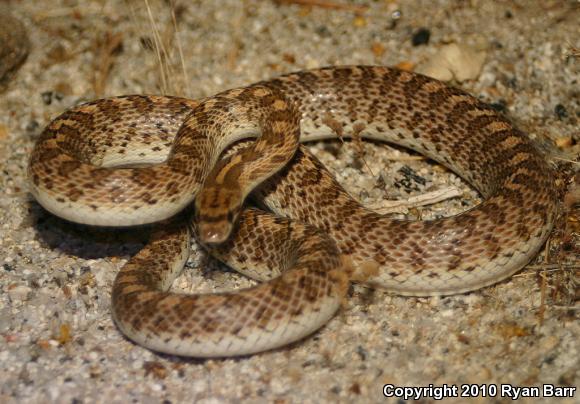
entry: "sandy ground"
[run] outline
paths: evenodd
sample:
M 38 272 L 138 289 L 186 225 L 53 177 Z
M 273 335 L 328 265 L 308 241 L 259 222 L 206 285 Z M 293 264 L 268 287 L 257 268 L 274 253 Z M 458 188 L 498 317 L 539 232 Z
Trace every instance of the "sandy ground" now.
M 0 333 L 0 403 L 167 402 L 351 402 L 398 402 L 383 397 L 383 385 L 410 386 L 456 386 L 471 385 L 480 402 L 509 402 L 500 386 L 579 386 L 580 326 L 578 319 L 578 213 L 564 214 L 548 246 L 532 264 L 508 281 L 473 293 L 445 298 L 403 298 L 355 285 L 340 313 L 315 335 L 283 349 L 240 359 L 194 360 L 156 354 L 126 340 L 113 324 L 110 313 L 110 290 L 116 272 L 142 244 L 141 232 L 96 230 L 65 223 L 40 208 L 28 193 L 25 172 L 29 153 L 43 127 L 65 109 L 87 99 L 131 93 L 169 93 L 197 98 L 294 70 L 339 64 L 383 64 L 414 68 L 424 64 L 448 43 L 485 52 L 481 71 L 461 86 L 505 111 L 543 147 L 560 167 L 563 188 L 575 166 L 563 163 L 578 154 L 579 82 L 578 37 L 579 5 L 578 1 L 359 1 L 355 4 L 367 7 L 339 9 L 278 5 L 270 1 L 180 1 L 175 8 L 176 34 L 169 2 L 151 2 L 152 21 L 144 1 L 70 0 L 25 0 L 5 2 L 27 27 L 32 47 L 27 61 L 0 97 Z M 406 216 L 427 218 L 456 213 L 477 202 L 477 195 L 455 176 L 435 165 L 385 145 L 365 144 L 363 160 L 352 143 L 331 142 L 312 146 L 318 156 L 334 171 L 349 190 L 364 201 L 378 204 L 456 185 L 463 196 L 426 207 L 412 207 Z M 181 291 L 211 290 L 250 285 L 248 281 L 204 259 L 193 259 L 174 287 Z M 579 392 L 556 402 L 578 402 Z M 428 43 L 425 34 L 416 35 L 420 27 L 429 30 Z M 162 43 L 164 51 L 158 53 L 156 43 Z M 491 397 L 482 397 L 485 387 Z

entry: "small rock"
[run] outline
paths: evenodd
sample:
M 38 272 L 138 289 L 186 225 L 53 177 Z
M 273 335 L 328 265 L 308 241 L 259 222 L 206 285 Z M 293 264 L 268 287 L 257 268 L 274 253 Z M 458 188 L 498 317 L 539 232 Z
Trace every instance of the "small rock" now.
M 320 37 L 327 38 L 331 36 L 332 34 L 327 26 L 323 25 L 320 25 L 315 31 Z
M 14 271 L 14 266 L 13 266 L 8 263 L 4 263 L 3 265 L 2 263 L 2 269 L 6 271 L 6 272 L 10 272 Z
M 412 71 L 414 67 L 415 66 L 413 62 L 407 61 L 403 61 L 399 63 L 396 66 L 398 69 L 406 71 Z
M 61 101 L 63 99 L 63 95 L 57 91 L 45 91 L 41 93 L 40 94 L 41 98 L 45 105 L 49 105 L 53 103 L 51 102 L 55 100 L 57 101 Z
M 561 339 L 556 336 L 549 336 L 547 337 L 541 341 L 541 349 L 544 351 L 549 351 L 553 349 L 560 344 L 560 340 Z
M 8 136 L 9 130 L 8 132 L 8 127 L 3 124 L 0 124 L 0 140 L 3 140 L 7 138 Z
M 412 39 L 412 45 L 415 46 L 424 45 L 428 44 L 430 37 L 430 32 L 428 29 L 424 28 L 420 28 L 413 34 Z
M 569 147 L 573 145 L 573 140 L 571 136 L 564 136 L 556 139 L 555 142 L 556 145 L 561 148 L 565 148 Z
M 34 120 L 29 121 L 26 126 L 25 129 L 28 134 L 32 134 L 36 132 L 39 129 L 40 125 L 37 120 L 32 119 Z
M 568 113 L 565 107 L 561 104 L 557 104 L 555 107 L 555 113 L 560 120 L 564 119 L 568 117 Z
M 376 57 L 379 57 L 383 55 L 385 51 L 385 47 L 379 42 L 374 42 L 371 46 L 371 50 Z
M 448 81 L 454 79 L 459 82 L 477 78 L 482 68 L 487 52 L 485 46 L 471 46 L 452 43 L 442 47 L 437 54 L 436 54 L 423 65 L 417 69 L 418 72 L 443 81 Z
M 506 113 L 508 109 L 507 107 L 507 103 L 505 100 L 501 99 L 497 101 L 489 104 L 492 108 L 499 112 L 504 113 Z
M 367 21 L 364 17 L 360 16 L 355 16 L 353 23 L 354 26 L 359 28 L 364 27 L 367 25 Z
M 53 93 L 52 91 L 46 91 L 41 93 L 41 97 L 45 105 L 49 105 L 52 103 Z
M 27 286 L 23 285 L 17 285 L 17 286 L 10 288 L 8 288 L 8 294 L 12 302 L 19 301 L 23 301 L 28 300 L 29 296 L 32 291 L 32 289 Z
M 375 185 L 375 180 L 374 178 L 370 178 L 364 177 L 358 181 L 358 185 L 363 189 L 368 192 L 370 192 L 373 188 Z

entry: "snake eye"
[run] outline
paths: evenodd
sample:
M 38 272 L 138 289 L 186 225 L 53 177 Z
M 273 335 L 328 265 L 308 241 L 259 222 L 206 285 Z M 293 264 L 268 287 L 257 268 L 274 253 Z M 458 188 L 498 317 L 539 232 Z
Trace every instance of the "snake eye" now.
M 227 221 L 233 224 L 236 222 L 239 215 L 241 211 L 242 205 L 237 205 L 232 207 L 231 208 L 227 214 Z

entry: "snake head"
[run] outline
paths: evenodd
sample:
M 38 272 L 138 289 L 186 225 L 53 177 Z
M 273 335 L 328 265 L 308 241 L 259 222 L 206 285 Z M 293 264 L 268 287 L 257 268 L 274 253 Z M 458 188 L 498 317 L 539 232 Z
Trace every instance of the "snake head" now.
M 239 193 L 225 188 L 215 187 L 202 188 L 195 202 L 195 230 L 200 243 L 211 245 L 220 244 L 226 241 L 230 237 L 242 207 L 243 199 Z

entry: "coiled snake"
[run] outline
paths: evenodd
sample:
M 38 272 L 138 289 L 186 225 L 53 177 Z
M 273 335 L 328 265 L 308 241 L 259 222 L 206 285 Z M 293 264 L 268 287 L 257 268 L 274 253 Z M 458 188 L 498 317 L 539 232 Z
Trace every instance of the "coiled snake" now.
M 491 107 L 460 90 L 421 75 L 385 67 L 351 66 L 297 72 L 197 101 L 165 96 L 127 96 L 94 101 L 68 110 L 49 124 L 34 147 L 29 166 L 31 193 L 49 211 L 71 221 L 93 225 L 124 226 L 157 222 L 173 217 L 189 205 L 195 205 L 193 221 L 187 213 L 158 227 L 147 246 L 120 270 L 113 287 L 112 310 L 117 325 L 129 338 L 151 349 L 174 354 L 205 357 L 242 355 L 279 347 L 306 336 L 322 326 L 335 313 L 345 295 L 349 280 L 364 281 L 399 294 L 421 296 L 463 293 L 495 283 L 517 272 L 537 253 L 551 230 L 557 210 L 554 172 L 525 135 Z M 393 220 L 368 210 L 351 198 L 325 169 L 299 142 L 353 134 L 398 144 L 417 151 L 445 165 L 473 185 L 486 199 L 476 207 L 457 216 L 422 222 Z M 212 294 L 186 295 L 167 292 L 189 255 L 188 223 L 192 223 L 197 239 L 222 261 L 262 283 L 246 290 Z M 254 143 L 220 160 L 221 153 L 237 140 L 258 136 Z M 242 209 L 244 199 L 253 189 L 253 196 L 279 217 L 256 209 Z

